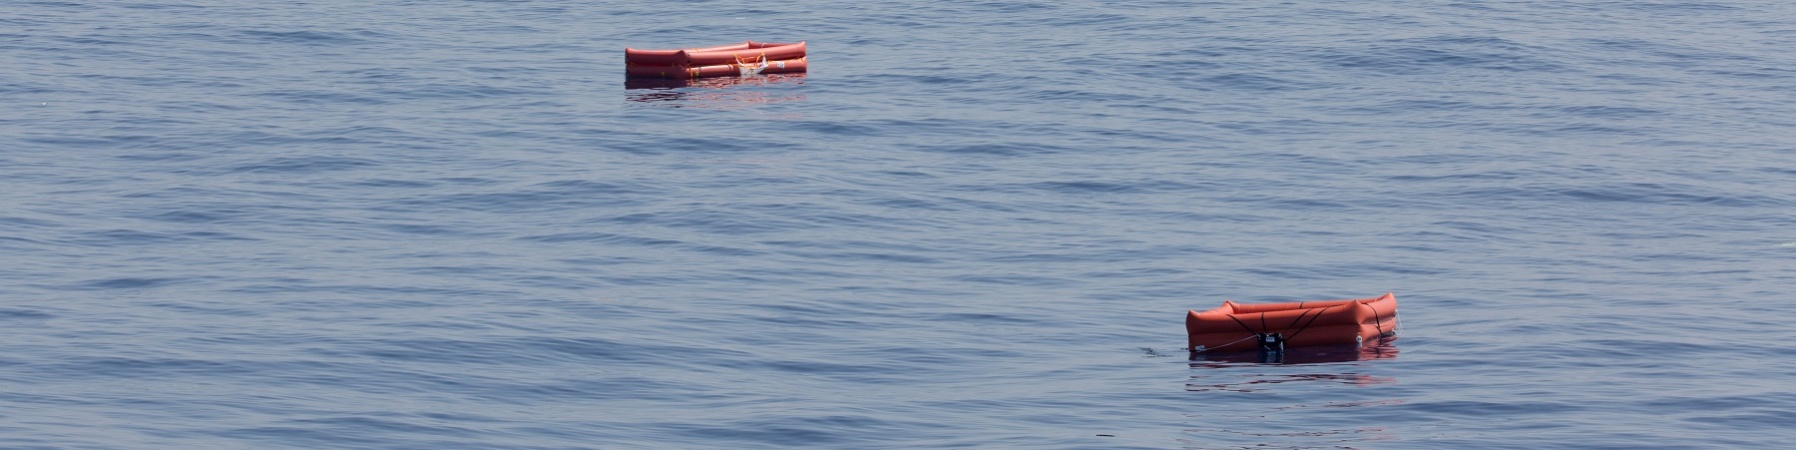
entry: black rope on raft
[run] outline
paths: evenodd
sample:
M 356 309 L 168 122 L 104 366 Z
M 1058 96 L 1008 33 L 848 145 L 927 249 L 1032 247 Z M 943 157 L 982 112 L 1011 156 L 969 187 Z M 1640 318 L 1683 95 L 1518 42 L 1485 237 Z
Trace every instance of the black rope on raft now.
M 1365 305 L 1375 313 L 1375 327 L 1379 332 L 1381 337 L 1387 337 L 1394 334 L 1394 330 L 1388 333 L 1382 329 L 1382 318 L 1380 313 L 1369 303 Z
M 1258 339 L 1257 346 L 1262 353 L 1283 353 L 1285 338 L 1281 333 L 1275 333 L 1269 332 L 1269 327 L 1266 323 L 1266 312 L 1262 312 L 1260 315 L 1261 328 L 1262 332 L 1255 335 Z
M 1291 338 L 1295 338 L 1299 334 L 1304 331 L 1318 319 L 1320 318 L 1327 309 L 1333 308 L 1333 306 L 1328 306 L 1330 307 L 1325 307 L 1319 310 L 1316 316 L 1312 317 L 1311 320 L 1292 334 Z
M 1224 314 L 1229 318 L 1249 333 L 1249 336 L 1215 347 L 1202 349 L 1194 348 L 1188 349 L 1194 354 L 1226 348 L 1247 340 L 1264 338 L 1265 334 L 1254 329 L 1239 319 L 1233 314 Z
M 1295 331 L 1288 336 L 1278 333 L 1270 333 L 1256 330 L 1242 321 L 1233 314 L 1224 314 L 1251 335 L 1213 348 L 1199 349 L 1195 348 L 1189 349 L 1193 354 L 1229 347 L 1249 339 L 1258 339 L 1261 352 L 1280 353 L 1284 350 L 1284 344 L 1294 339 L 1311 326 L 1325 314 L 1327 310 L 1337 306 L 1347 305 L 1333 305 L 1314 310 L 1315 316 L 1309 316 L 1311 311 L 1305 310 L 1289 324 L 1287 328 L 1296 327 Z M 1379 312 L 1373 308 L 1381 335 L 1385 335 L 1382 329 L 1382 320 Z M 1266 313 L 1261 313 L 1262 330 L 1266 329 L 1265 325 Z M 1297 323 L 1303 321 L 1307 315 L 1310 319 L 1298 328 Z
M 1297 323 L 1303 320 L 1303 318 L 1312 311 L 1306 309 L 1302 311 L 1298 317 L 1296 318 L 1286 327 L 1287 329 L 1291 328 L 1296 327 Z M 1321 315 L 1318 311 L 1318 318 Z M 1327 308 L 1323 308 L 1324 311 Z M 1312 323 L 1314 320 L 1312 318 Z M 1301 302 L 1300 305 L 1301 308 Z
M 1251 334 L 1258 336 L 1261 332 L 1255 330 L 1240 320 L 1232 314 L 1225 315 L 1249 332 Z
M 1224 348 L 1248 339 L 1256 339 L 1259 349 L 1264 352 L 1282 352 L 1284 348 L 1284 342 L 1289 340 L 1279 333 L 1270 333 L 1263 331 L 1269 329 L 1266 323 L 1266 312 L 1260 313 L 1261 329 L 1257 330 L 1246 324 L 1232 314 L 1226 315 L 1251 335 L 1247 337 L 1215 348 Z

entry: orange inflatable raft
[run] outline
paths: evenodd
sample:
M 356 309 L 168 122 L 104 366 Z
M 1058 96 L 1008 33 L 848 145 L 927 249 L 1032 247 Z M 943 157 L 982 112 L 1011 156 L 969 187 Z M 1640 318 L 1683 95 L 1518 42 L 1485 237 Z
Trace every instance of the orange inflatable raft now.
M 769 43 L 748 41 L 743 43 L 724 46 L 673 50 L 645 50 L 626 48 L 626 76 L 634 78 L 683 78 L 687 79 L 703 77 L 807 72 L 806 42 L 788 43 Z
M 1359 346 L 1371 341 L 1395 337 L 1397 326 L 1397 302 L 1392 293 L 1378 297 L 1365 299 L 1258 304 L 1240 304 L 1226 300 L 1221 307 L 1202 312 L 1190 311 L 1185 320 L 1192 352 L 1281 351 L 1287 347 L 1334 345 L 1348 345 Z

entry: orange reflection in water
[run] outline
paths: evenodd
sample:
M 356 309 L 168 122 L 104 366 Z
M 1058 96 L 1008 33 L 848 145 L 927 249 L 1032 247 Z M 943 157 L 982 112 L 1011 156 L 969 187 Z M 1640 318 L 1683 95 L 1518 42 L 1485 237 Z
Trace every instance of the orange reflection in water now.
M 1398 348 L 1392 344 L 1391 339 L 1360 347 L 1304 347 L 1287 349 L 1282 352 L 1268 352 L 1192 353 L 1190 359 L 1194 361 L 1205 361 L 1217 363 L 1305 364 L 1361 361 L 1397 358 Z
M 1191 381 L 1186 383 L 1186 392 L 1222 391 L 1246 393 L 1260 391 L 1272 385 L 1287 383 L 1319 382 L 1344 384 L 1358 386 L 1368 386 L 1394 383 L 1396 379 L 1389 377 L 1382 377 L 1360 374 L 1346 373 L 1348 374 L 1282 374 L 1278 375 L 1264 374 L 1243 377 L 1239 379 L 1220 380 L 1193 376 Z M 1199 367 L 1196 363 L 1192 367 Z
M 1364 347 L 1307 347 L 1286 349 L 1282 354 L 1263 354 L 1256 352 L 1216 354 L 1192 354 L 1189 365 L 1192 370 L 1183 390 L 1203 398 L 1202 402 L 1194 403 L 1179 443 L 1186 449 L 1362 449 L 1401 439 L 1396 431 L 1377 423 L 1355 424 L 1341 422 L 1341 417 L 1354 417 L 1370 409 L 1394 407 L 1407 403 L 1404 399 L 1377 395 L 1381 387 L 1396 384 L 1397 378 L 1367 374 L 1380 364 L 1360 362 L 1396 358 L 1398 349 L 1386 340 Z
M 1398 350 L 1388 339 L 1372 345 L 1360 347 L 1308 347 L 1288 349 L 1282 352 L 1241 352 L 1210 354 L 1192 352 L 1190 366 L 1195 369 L 1215 369 L 1333 363 L 1390 359 L 1397 358 Z M 1219 391 L 1252 392 L 1268 385 L 1295 382 L 1313 381 L 1332 382 L 1364 386 L 1391 383 L 1394 379 L 1350 373 L 1340 374 L 1292 374 L 1255 377 L 1245 381 L 1235 380 L 1223 383 L 1196 382 L 1207 377 L 1193 376 L 1194 381 L 1186 385 L 1187 391 Z
M 625 80 L 626 100 L 655 106 L 705 108 L 731 108 L 762 104 L 805 100 L 804 93 L 774 93 L 750 88 L 779 85 L 802 85 L 807 73 L 789 73 L 785 74 L 753 75 L 738 77 L 712 77 L 693 79 L 629 79 Z
M 1291 449 L 1367 450 L 1365 443 L 1375 443 L 1401 440 L 1389 429 L 1375 426 L 1353 428 L 1283 432 L 1275 431 L 1258 431 L 1251 427 L 1244 429 L 1196 427 L 1184 429 L 1185 433 L 1198 436 L 1230 435 L 1236 439 L 1257 443 L 1247 444 L 1220 445 L 1207 439 L 1179 439 L 1183 449 L 1200 450 L 1225 449 L 1232 450 L 1249 449 L 1260 450 Z

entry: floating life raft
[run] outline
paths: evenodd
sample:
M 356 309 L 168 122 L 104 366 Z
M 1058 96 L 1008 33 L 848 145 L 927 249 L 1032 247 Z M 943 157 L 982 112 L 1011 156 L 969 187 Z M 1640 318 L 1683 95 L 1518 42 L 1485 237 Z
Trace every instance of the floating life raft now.
M 1380 297 L 1364 299 L 1257 304 L 1240 304 L 1227 300 L 1220 307 L 1202 312 L 1190 311 L 1185 320 L 1192 352 L 1281 351 L 1287 347 L 1334 345 L 1361 346 L 1370 341 L 1395 337 L 1397 326 L 1397 303 L 1393 294 L 1387 293 Z
M 806 72 L 808 67 L 806 60 L 806 43 L 769 43 L 748 41 L 743 43 L 724 46 L 673 50 L 643 50 L 626 48 L 626 76 L 636 78 L 660 78 L 687 79 L 704 77 Z

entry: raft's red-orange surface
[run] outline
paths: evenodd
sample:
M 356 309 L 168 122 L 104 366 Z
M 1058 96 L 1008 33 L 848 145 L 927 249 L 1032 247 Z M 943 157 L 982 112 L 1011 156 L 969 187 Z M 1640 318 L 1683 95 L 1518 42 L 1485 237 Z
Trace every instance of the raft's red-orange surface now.
M 696 78 L 701 77 L 804 72 L 808 70 L 806 43 L 769 43 L 749 41 L 743 43 L 713 47 L 672 50 L 646 50 L 626 48 L 626 73 L 628 77 L 649 78 Z
M 743 64 L 731 64 L 700 66 L 628 66 L 626 74 L 630 77 L 645 78 L 693 78 L 723 76 L 738 76 L 743 74 L 745 66 L 752 73 L 767 74 L 807 72 L 808 66 L 804 57 L 790 60 L 767 61 L 765 67 L 758 67 L 757 63 Z
M 1330 345 L 1357 345 L 1395 337 L 1397 325 L 1397 302 L 1393 294 L 1387 293 L 1380 297 L 1364 299 L 1257 304 L 1240 304 L 1226 300 L 1221 307 L 1201 312 L 1189 311 L 1186 320 L 1190 350 L 1209 352 L 1258 350 L 1257 334 L 1281 333 L 1284 337 L 1286 347 Z

